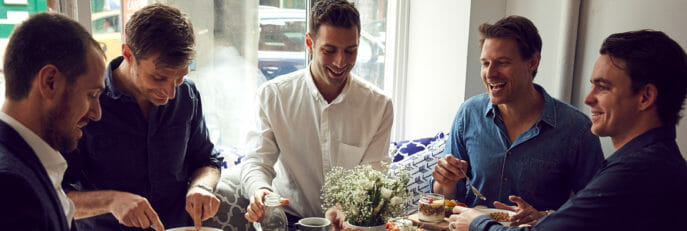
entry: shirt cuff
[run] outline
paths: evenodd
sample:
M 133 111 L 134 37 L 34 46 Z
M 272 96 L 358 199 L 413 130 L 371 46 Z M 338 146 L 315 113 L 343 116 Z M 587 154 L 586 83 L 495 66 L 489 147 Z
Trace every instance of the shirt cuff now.
M 501 224 L 495 221 L 488 216 L 487 215 L 483 215 L 476 218 L 470 223 L 469 227 L 469 231 L 484 231 L 489 230 L 489 228 L 495 225 L 501 226 Z

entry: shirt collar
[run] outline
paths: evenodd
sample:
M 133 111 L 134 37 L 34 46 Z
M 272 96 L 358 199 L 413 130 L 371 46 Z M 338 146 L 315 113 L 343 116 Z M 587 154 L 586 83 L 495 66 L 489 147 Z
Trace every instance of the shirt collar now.
M 305 75 L 306 79 L 305 80 L 309 90 L 313 98 L 317 100 L 322 100 L 322 102 L 326 102 L 326 101 L 319 91 L 314 82 L 314 78 L 311 73 L 310 69 L 312 64 L 312 61 L 308 66 L 308 67 L 305 71 Z M 351 82 L 354 81 L 354 75 L 349 72 L 349 78 L 341 92 L 330 104 L 334 104 L 342 102 L 345 98 L 350 88 Z
M 636 137 L 632 139 L 615 152 L 611 157 L 618 158 L 615 154 L 626 153 L 630 153 L 630 150 L 637 150 L 642 148 L 650 144 L 657 143 L 663 140 L 676 140 L 676 133 L 675 126 L 662 126 L 660 127 L 653 128 Z
M 557 127 L 556 119 L 557 117 L 555 104 L 553 98 L 540 86 L 538 84 L 534 84 L 534 88 L 543 96 L 544 100 L 544 107 L 541 115 L 539 121 L 543 121 L 553 127 Z M 489 100 L 485 106 L 485 110 L 484 116 L 489 117 L 493 119 L 498 111 L 498 107 L 497 107 Z
M 46 170 L 47 172 L 56 171 L 61 177 L 63 174 L 67 167 L 67 163 L 63 156 L 58 151 L 53 148 L 35 133 L 10 116 L 3 112 L 0 112 L 0 119 L 16 130 L 19 134 L 32 149 Z M 54 184 L 56 179 L 51 179 Z
M 106 90 L 104 93 L 108 96 L 114 99 L 117 99 L 124 95 L 125 95 L 121 90 L 116 87 L 113 73 L 115 69 L 116 69 L 120 66 L 124 59 L 123 56 L 119 56 L 111 61 L 108 65 L 105 78 L 106 84 Z

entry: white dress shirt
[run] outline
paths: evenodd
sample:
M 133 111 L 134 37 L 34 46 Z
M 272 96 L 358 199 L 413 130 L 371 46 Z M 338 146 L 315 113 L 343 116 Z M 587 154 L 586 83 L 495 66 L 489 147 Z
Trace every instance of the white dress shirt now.
M 329 104 L 318 90 L 308 68 L 270 80 L 259 88 L 256 101 L 257 111 L 255 126 L 247 135 L 246 155 L 241 171 L 242 192 L 247 197 L 252 196 L 257 189 L 266 188 L 290 200 L 290 204 L 284 208 L 288 213 L 301 217 L 323 217 L 324 213 L 321 207 L 320 191 L 324 181 L 324 176 L 332 167 L 339 166 L 346 168 L 352 168 L 360 164 L 368 164 L 380 171 L 382 161 L 389 162 L 388 150 L 393 119 L 393 109 L 391 99 L 382 93 L 380 89 L 352 74 L 340 94 Z
M 56 150 L 49 145 L 41 138 L 18 121 L 3 112 L 0 112 L 0 120 L 2 120 L 19 133 L 19 134 L 32 149 L 36 154 L 41 163 L 44 167 L 51 181 L 63 208 L 68 225 L 71 229 L 71 223 L 74 216 L 75 209 L 74 204 L 66 195 L 62 188 L 61 184 L 65 172 L 67 168 L 67 163 L 63 156 Z

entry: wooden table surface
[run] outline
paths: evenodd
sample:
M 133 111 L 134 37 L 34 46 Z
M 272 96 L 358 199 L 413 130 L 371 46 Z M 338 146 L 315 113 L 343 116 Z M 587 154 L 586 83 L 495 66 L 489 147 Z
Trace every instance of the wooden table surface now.
M 419 228 L 423 228 L 428 230 L 447 231 L 450 229 L 448 227 L 449 223 L 446 217 L 444 220 L 440 222 L 436 223 L 425 222 L 420 220 L 417 213 L 416 213 L 409 216 L 408 217 L 409 220 L 413 221 L 414 225 L 418 226 Z

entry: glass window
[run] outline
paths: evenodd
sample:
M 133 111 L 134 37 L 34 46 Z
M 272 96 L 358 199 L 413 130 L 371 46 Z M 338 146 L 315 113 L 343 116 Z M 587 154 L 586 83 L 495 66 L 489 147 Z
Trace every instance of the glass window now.
M 107 59 L 112 59 L 121 55 L 121 42 L 123 27 L 121 16 L 122 9 L 121 8 L 121 0 L 91 0 L 91 29 L 94 39 L 99 42 L 106 55 Z
M 200 1 L 168 0 L 162 2 L 176 7 L 188 15 L 192 22 L 196 33 L 196 56 L 188 76 L 193 79 L 201 93 L 205 118 L 214 144 L 223 152 L 237 152 L 243 143 L 254 116 L 254 99 L 257 88 L 266 81 L 274 78 L 306 67 L 305 34 L 307 30 L 307 14 L 304 6 L 311 4 L 310 0 L 262 0 L 258 1 L 230 0 Z M 384 44 L 386 0 L 362 0 L 355 3 L 361 13 L 362 25 L 361 42 L 357 61 L 354 72 L 382 88 L 384 81 Z M 109 43 L 120 43 L 105 36 L 120 37 L 122 26 L 120 12 L 131 12 L 155 1 L 144 0 L 91 0 L 105 2 L 93 4 L 93 26 L 94 36 L 108 48 L 114 47 Z M 119 55 L 108 55 L 109 60 Z M 237 160 L 227 159 L 229 163 Z M 114 25 L 114 29 L 107 28 Z
M 45 0 L 25 0 L 23 1 L 0 1 L 0 106 L 4 102 L 5 88 L 5 84 L 3 68 L 5 49 L 9 40 L 9 36 L 16 25 L 27 19 L 32 14 L 45 11 L 48 9 L 48 2 Z
M 385 63 L 386 19 L 387 0 L 349 0 L 354 3 L 360 14 L 361 18 L 361 36 L 357 60 L 353 72 L 359 76 L 371 82 L 381 89 L 384 89 L 384 67 Z

